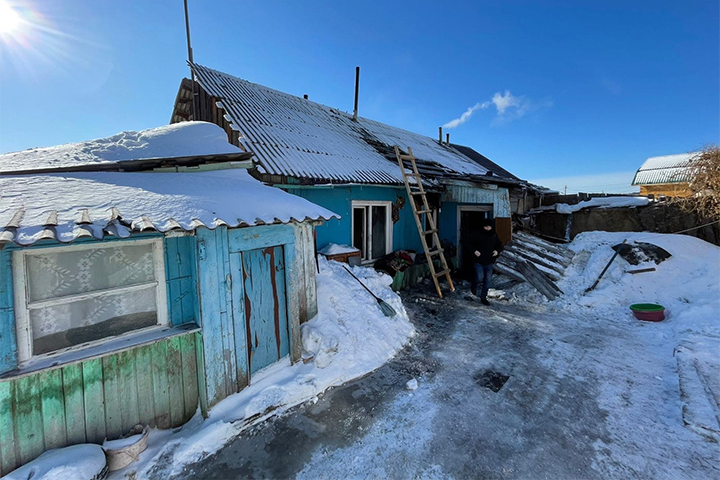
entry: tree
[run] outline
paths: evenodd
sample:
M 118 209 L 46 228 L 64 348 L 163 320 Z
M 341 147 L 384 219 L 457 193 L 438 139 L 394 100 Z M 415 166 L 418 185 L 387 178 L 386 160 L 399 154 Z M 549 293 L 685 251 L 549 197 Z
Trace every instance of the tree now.
M 689 183 L 689 188 L 692 193 L 691 197 L 683 202 L 685 207 L 697 213 L 699 217 L 714 220 L 720 219 L 720 147 L 716 145 L 707 145 L 700 152 L 691 159 L 690 164 L 692 170 L 692 174 Z

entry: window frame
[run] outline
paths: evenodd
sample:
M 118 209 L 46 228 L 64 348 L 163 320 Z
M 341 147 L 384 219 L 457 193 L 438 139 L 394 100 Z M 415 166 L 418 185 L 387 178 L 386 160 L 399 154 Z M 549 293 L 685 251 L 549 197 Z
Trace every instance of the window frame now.
M 14 298 L 18 363 L 21 366 L 32 360 L 54 357 L 63 353 L 90 348 L 119 338 L 143 333 L 168 326 L 169 320 L 167 301 L 167 288 L 165 274 L 164 243 L 163 238 L 128 240 L 118 242 L 112 241 L 93 243 L 33 248 L 14 251 L 12 257 Z M 38 301 L 29 306 L 27 284 L 27 257 L 47 253 L 89 250 L 147 244 L 152 245 L 155 281 L 115 288 L 105 289 Z M 109 336 L 93 341 L 37 355 L 33 355 L 33 338 L 29 312 L 34 308 L 44 308 L 107 295 L 114 295 L 151 288 L 155 289 L 157 316 L 157 324 L 152 326 L 126 332 L 119 335 Z
M 355 208 L 366 208 L 363 243 L 364 241 L 364 248 L 368 258 L 362 258 L 362 263 L 371 263 L 375 261 L 379 258 L 369 258 L 372 254 L 372 228 L 370 228 L 372 224 L 372 206 L 384 206 L 386 209 L 386 229 L 385 256 L 393 251 L 393 234 L 392 211 L 392 201 L 376 201 L 352 200 L 351 205 L 351 246 L 355 236 Z

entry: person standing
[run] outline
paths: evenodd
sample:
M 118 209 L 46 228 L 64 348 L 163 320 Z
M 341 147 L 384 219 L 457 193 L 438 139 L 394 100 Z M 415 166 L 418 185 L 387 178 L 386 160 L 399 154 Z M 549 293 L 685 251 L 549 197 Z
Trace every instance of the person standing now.
M 502 243 L 497 234 L 494 227 L 494 221 L 490 218 L 486 218 L 481 221 L 481 230 L 472 234 L 468 244 L 473 254 L 473 275 L 471 287 L 471 291 L 473 295 L 477 295 L 477 288 L 479 283 L 482 283 L 480 294 L 481 304 L 488 305 L 487 295 L 493 270 L 493 266 L 498 256 L 502 250 Z

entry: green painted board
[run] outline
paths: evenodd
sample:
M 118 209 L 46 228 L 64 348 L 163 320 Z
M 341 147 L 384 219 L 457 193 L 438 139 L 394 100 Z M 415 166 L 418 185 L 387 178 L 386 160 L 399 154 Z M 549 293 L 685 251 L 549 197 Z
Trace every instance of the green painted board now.
M 13 410 L 13 383 L 9 381 L 0 381 L 0 475 L 6 474 L 18 464 L 19 457 L 16 453 L 16 445 L 14 433 Z
M 40 455 L 45 449 L 44 443 L 40 389 L 38 383 L 38 375 L 19 378 L 16 382 L 16 396 L 14 404 L 15 410 L 15 435 L 21 462 L 24 464 Z
M 171 424 L 170 417 L 170 394 L 168 382 L 167 361 L 167 353 L 168 345 L 166 341 L 156 343 L 151 346 L 153 386 L 155 413 L 155 426 L 165 429 L 170 428 Z
M 103 380 L 103 365 L 101 359 L 92 359 L 82 363 L 83 389 L 83 395 L 77 403 L 79 406 L 84 400 L 84 413 L 86 437 L 88 442 L 101 443 L 106 437 L 105 398 Z M 71 431 L 69 426 L 67 434 L 71 435 Z M 66 410 L 68 407 L 66 400 Z
M 131 429 L 139 423 L 139 416 L 137 386 L 135 372 L 135 349 L 122 352 L 118 356 L 119 380 L 118 388 L 119 390 L 122 430 L 121 435 L 128 433 Z
M 105 414 L 106 434 L 109 439 L 115 439 L 121 437 L 123 433 L 121 406 L 121 401 L 119 389 L 119 377 L 120 375 L 117 354 L 102 358 L 103 372 L 103 378 L 105 402 Z
M 65 420 L 64 396 L 62 372 L 58 369 L 54 369 L 42 373 L 37 377 L 41 391 L 42 418 L 44 439 L 46 449 L 59 448 L 67 445 L 66 427 Z
M 174 427 L 181 425 L 184 421 L 185 414 L 184 407 L 183 378 L 182 357 L 179 337 L 173 337 L 168 341 L 167 358 L 167 365 L 169 392 L 171 426 Z
M 154 409 L 154 395 L 152 369 L 152 351 L 150 346 L 144 346 L 135 350 L 136 382 L 137 380 L 137 402 L 139 417 L 139 423 L 144 424 L 150 424 L 154 423 L 155 414 Z
M 182 357 L 183 388 L 184 398 L 184 420 L 187 421 L 195 414 L 198 404 L 198 389 L 197 366 L 195 339 L 195 335 L 187 335 L 180 338 Z

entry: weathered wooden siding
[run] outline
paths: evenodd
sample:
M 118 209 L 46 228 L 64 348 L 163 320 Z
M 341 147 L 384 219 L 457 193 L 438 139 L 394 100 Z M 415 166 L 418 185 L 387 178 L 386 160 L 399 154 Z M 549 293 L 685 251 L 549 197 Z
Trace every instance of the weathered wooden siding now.
M 36 457 L 46 450 L 84 442 L 100 443 L 105 439 L 119 438 L 137 424 L 148 424 L 162 428 L 169 428 L 181 425 L 193 416 L 198 407 L 198 379 L 197 346 L 202 342 L 200 333 L 188 332 L 123 351 L 43 370 L 17 377 L 0 380 L 0 474 L 4 474 Z
M 13 292 L 11 260 L 11 254 L 8 248 L 4 248 L 0 250 L 0 374 L 14 369 L 17 364 L 17 349 L 14 312 L 13 303 Z
M 199 303 L 204 332 L 202 348 L 204 352 L 205 384 L 201 394 L 203 409 L 209 408 L 224 398 L 240 390 L 247 385 L 250 379 L 250 365 L 248 355 L 249 332 L 246 313 L 246 300 L 243 273 L 243 253 L 254 250 L 281 247 L 284 263 L 285 307 L 289 329 L 289 349 L 294 362 L 300 358 L 302 350 L 300 342 L 299 327 L 301 319 L 306 320 L 310 312 L 316 312 L 316 292 L 314 271 L 309 269 L 310 264 L 314 265 L 314 254 L 310 254 L 312 264 L 307 257 L 314 247 L 312 241 L 312 225 L 271 225 L 229 230 L 223 226 L 213 230 L 201 229 L 197 230 L 197 261 L 200 292 Z M 266 307 L 265 302 L 274 303 L 273 295 L 265 295 L 256 299 L 259 309 Z
M 172 325 L 177 325 L 196 322 L 199 317 L 197 301 L 197 279 L 196 236 L 165 237 L 165 262 L 169 320 Z
M 447 185 L 446 189 L 441 198 L 442 202 L 448 202 L 464 204 L 493 204 L 494 217 L 508 218 L 511 216 L 510 211 L 510 202 L 509 193 L 506 188 L 481 188 L 473 184 L 458 181 L 456 185 Z

